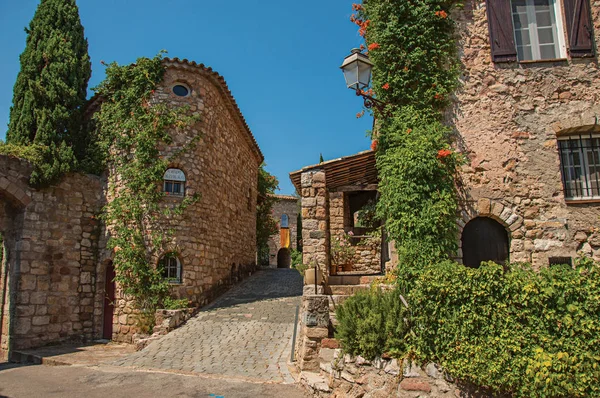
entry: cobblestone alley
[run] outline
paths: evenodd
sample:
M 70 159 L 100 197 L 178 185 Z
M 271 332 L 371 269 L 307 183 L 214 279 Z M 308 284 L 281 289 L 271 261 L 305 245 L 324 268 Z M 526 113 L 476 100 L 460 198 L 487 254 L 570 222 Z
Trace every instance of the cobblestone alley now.
M 296 306 L 300 304 L 302 292 L 302 276 L 294 269 L 268 269 L 261 270 L 226 293 L 204 309 L 184 325 L 142 350 L 115 362 L 115 365 L 152 369 L 231 376 L 257 381 L 293 383 L 286 365 L 290 354 Z

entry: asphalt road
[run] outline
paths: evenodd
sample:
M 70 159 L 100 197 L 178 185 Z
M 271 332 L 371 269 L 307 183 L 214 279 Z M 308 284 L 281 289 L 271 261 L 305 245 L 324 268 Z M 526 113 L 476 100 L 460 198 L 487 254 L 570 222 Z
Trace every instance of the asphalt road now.
M 116 398 L 120 397 L 133 398 L 158 397 L 199 398 L 221 398 L 264 397 L 307 398 L 308 396 L 299 386 L 291 384 L 254 383 L 240 380 L 232 377 L 220 376 L 185 375 L 166 372 L 127 370 L 121 367 L 105 366 L 94 367 L 72 366 L 17 365 L 4 363 L 0 365 L 0 397 L 21 398 L 53 397 L 70 398 L 78 397 L 93 398 Z

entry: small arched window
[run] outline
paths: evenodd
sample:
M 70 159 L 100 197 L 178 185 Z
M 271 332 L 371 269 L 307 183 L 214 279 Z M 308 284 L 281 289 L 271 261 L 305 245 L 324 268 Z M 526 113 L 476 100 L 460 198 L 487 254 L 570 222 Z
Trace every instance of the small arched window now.
M 186 178 L 184 173 L 182 170 L 174 168 L 168 168 L 163 177 L 164 182 L 163 186 L 163 190 L 167 195 L 180 196 L 184 196 L 185 192 L 185 186 Z
M 169 281 L 169 282 L 180 283 L 182 282 L 182 268 L 181 263 L 179 259 L 175 253 L 169 253 L 162 257 L 160 261 L 161 270 L 163 278 Z
M 287 214 L 282 214 L 281 219 L 280 227 L 283 228 L 289 228 L 289 218 Z

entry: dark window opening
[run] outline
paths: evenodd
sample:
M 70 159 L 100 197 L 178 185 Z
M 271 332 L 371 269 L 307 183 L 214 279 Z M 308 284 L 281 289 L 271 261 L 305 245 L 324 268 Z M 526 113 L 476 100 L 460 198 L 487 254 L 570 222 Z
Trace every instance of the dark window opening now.
M 550 266 L 557 265 L 567 265 L 571 267 L 572 267 L 572 258 L 570 257 L 549 257 L 548 261 Z
M 175 85 L 172 90 L 174 94 L 181 97 L 185 97 L 189 95 L 189 91 L 190 92 L 188 88 L 182 85 Z
M 377 191 L 361 191 L 357 192 L 352 192 L 345 195 L 345 200 L 347 203 L 345 208 L 348 213 L 345 219 L 345 227 L 350 228 L 355 236 L 364 236 L 379 227 L 381 223 L 376 219 L 375 209 L 377 201 Z

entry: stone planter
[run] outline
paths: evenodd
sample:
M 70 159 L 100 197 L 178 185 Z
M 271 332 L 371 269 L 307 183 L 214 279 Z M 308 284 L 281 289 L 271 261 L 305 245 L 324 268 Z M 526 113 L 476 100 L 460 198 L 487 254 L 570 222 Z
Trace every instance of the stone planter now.
M 304 277 L 304 284 L 307 285 L 314 285 L 315 283 L 315 278 L 316 268 L 309 268 L 305 270 Z M 319 272 L 317 276 L 317 285 L 321 285 L 323 280 L 322 281 L 322 276 L 320 272 Z

